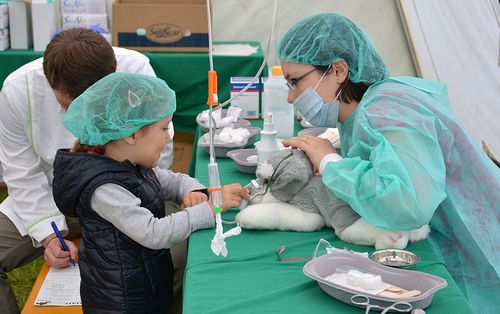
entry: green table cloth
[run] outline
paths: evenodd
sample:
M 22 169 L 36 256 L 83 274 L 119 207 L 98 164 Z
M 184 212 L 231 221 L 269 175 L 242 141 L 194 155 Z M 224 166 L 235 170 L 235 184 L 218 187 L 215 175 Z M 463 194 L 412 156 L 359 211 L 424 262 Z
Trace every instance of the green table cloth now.
M 208 109 L 207 102 L 208 95 L 207 88 L 209 64 L 208 53 L 143 52 L 148 57 L 157 76 L 165 80 L 170 87 L 176 92 L 177 102 L 177 110 L 173 118 L 175 129 L 181 131 L 194 133 L 196 126 L 195 118 L 199 112 Z M 257 48 L 257 52 L 247 56 L 214 55 L 214 68 L 218 74 L 219 101 L 224 101 L 230 98 L 230 77 L 243 76 L 254 76 L 262 64 L 263 54 L 259 44 L 255 42 L 243 42 L 239 44 L 249 44 Z M 7 50 L 0 53 L 0 85 L 9 74 L 21 66 L 43 56 L 43 52 L 35 52 L 31 50 Z M 216 44 L 238 44 L 234 42 L 220 42 Z M 261 75 L 267 75 L 267 66 Z
M 211 313 L 364 313 L 364 309 L 360 309 L 340 302 L 323 292 L 316 282 L 304 275 L 302 269 L 305 262 L 282 263 L 277 261 L 275 251 L 280 245 L 286 245 L 286 250 L 282 255 L 286 257 L 294 257 L 311 256 L 319 240 L 324 238 L 337 248 L 347 248 L 358 251 L 372 252 L 373 248 L 345 243 L 337 238 L 332 229 L 325 228 L 317 232 L 290 232 L 245 230 L 238 236 L 226 239 L 228 251 L 227 258 L 214 255 L 209 247 L 214 234 L 214 229 L 201 230 L 192 234 L 189 239 L 187 263 L 184 281 L 183 313 Z M 429 241 L 426 240 L 410 244 L 407 249 L 417 254 L 422 260 L 412 269 L 439 276 L 448 282 L 448 286 L 436 293 L 430 306 L 426 309 L 426 313 L 472 313 L 469 304 L 448 272 L 444 264 L 436 255 Z M 246 185 L 254 176 L 237 172 L 233 160 L 218 158 L 221 185 L 236 182 Z M 208 185 L 207 164 L 209 159 L 207 151 L 195 147 L 193 169 L 195 177 L 204 184 Z M 233 220 L 237 210 L 232 210 L 223 215 L 224 220 Z M 263 121 L 252 121 L 252 124 L 261 126 Z M 225 226 L 226 230 L 233 226 Z

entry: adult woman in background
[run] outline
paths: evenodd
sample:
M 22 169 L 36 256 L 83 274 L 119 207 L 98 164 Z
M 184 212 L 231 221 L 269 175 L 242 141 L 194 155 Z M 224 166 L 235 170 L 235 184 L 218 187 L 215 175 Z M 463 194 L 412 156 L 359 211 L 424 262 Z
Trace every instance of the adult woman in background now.
M 381 228 L 401 230 L 417 229 L 428 222 L 432 226 L 431 240 L 447 262 L 447 267 L 474 307 L 479 306 L 486 311 L 500 311 L 490 304 L 500 293 L 499 271 L 500 267 L 500 171 L 473 140 L 451 111 L 445 84 L 411 77 L 389 77 L 385 64 L 363 31 L 350 20 L 340 14 L 326 13 L 308 17 L 298 22 L 285 33 L 278 46 L 278 56 L 290 89 L 288 99 L 307 120 L 316 126 L 339 127 L 342 156 L 337 155 L 329 141 L 304 135 L 283 142 L 287 145 L 299 148 L 305 152 L 331 192 L 346 202 L 370 224 Z

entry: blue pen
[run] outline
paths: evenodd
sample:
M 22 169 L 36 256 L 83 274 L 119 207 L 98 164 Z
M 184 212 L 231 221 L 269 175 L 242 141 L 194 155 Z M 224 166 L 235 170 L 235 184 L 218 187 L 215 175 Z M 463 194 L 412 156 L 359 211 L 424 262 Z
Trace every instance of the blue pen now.
M 69 250 L 63 238 L 54 221 L 53 222 L 52 220 L 51 225 L 62 246 L 64 250 L 65 251 L 69 252 Z M 75 262 L 70 256 L 70 261 L 73 266 L 77 266 L 75 264 Z

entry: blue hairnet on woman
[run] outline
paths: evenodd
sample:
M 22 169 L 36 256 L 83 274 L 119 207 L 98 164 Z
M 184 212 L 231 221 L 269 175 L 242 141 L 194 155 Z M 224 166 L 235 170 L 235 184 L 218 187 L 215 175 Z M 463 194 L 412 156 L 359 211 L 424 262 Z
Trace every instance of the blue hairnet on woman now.
M 430 238 L 435 247 L 445 260 L 448 269 L 474 307 L 480 306 L 491 312 L 490 302 L 500 295 L 500 171 L 487 157 L 451 111 L 446 86 L 440 83 L 411 77 L 389 77 L 387 67 L 363 31 L 347 18 L 339 14 L 323 13 L 302 19 L 289 29 L 282 37 L 278 47 L 278 57 L 290 88 L 288 99 L 311 124 L 332 127 L 338 126 L 341 140 L 341 156 L 337 155 L 328 141 L 303 135 L 289 140 L 283 144 L 299 148 L 305 152 L 322 175 L 323 181 L 332 193 L 346 202 L 369 223 L 381 228 L 397 230 L 412 230 L 430 222 L 432 231 Z

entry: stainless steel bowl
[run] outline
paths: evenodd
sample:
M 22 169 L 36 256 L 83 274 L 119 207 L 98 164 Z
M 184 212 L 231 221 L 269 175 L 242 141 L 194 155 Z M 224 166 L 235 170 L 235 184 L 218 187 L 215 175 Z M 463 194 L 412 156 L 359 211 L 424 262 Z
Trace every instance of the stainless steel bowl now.
M 380 250 L 373 252 L 369 257 L 374 261 L 387 266 L 398 267 L 406 266 L 410 266 L 414 265 L 419 262 L 420 258 L 415 254 L 411 252 L 405 250 L 395 249 L 383 249 L 385 250 Z

